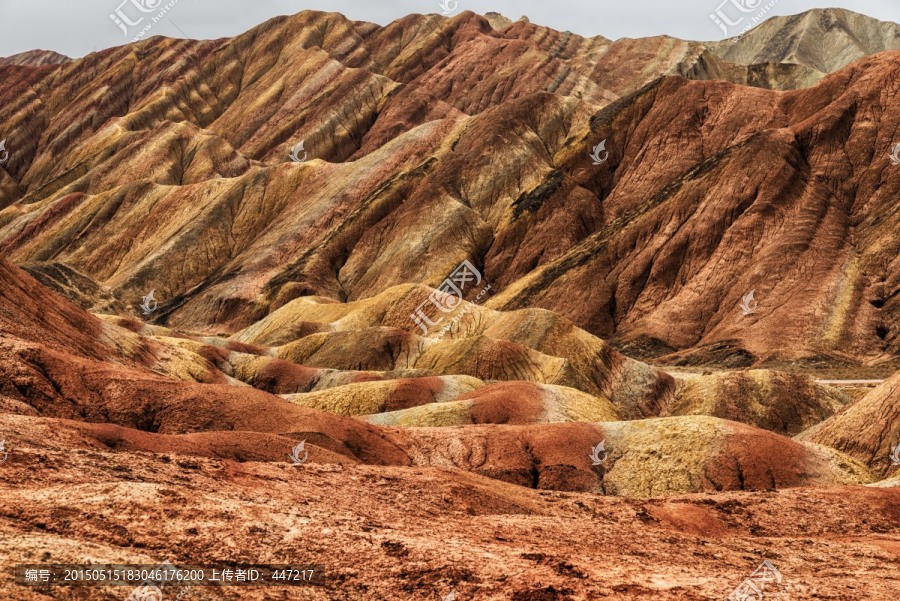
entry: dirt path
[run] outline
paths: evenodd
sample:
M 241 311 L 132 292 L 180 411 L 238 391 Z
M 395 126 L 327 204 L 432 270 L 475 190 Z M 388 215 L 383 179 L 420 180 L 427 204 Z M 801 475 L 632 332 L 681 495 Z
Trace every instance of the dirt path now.
M 837 386 L 837 387 L 856 386 L 878 386 L 886 380 L 884 379 L 872 379 L 866 380 L 862 379 L 858 380 L 833 380 L 817 379 L 815 382 L 822 385 Z

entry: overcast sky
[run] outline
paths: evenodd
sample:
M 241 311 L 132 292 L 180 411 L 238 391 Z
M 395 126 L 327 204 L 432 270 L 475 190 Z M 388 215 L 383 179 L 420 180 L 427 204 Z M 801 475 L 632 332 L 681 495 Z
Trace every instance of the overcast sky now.
M 168 3 L 176 2 L 146 35 L 208 39 L 238 34 L 272 17 L 311 9 L 341 12 L 351 18 L 385 24 L 409 13 L 440 13 L 440 1 L 456 4 L 455 14 L 464 9 L 482 13 L 496 11 L 514 19 L 526 14 L 533 22 L 587 36 L 599 34 L 612 39 L 667 34 L 684 39 L 711 40 L 737 35 L 742 27 L 773 1 L 775 5 L 764 16 L 796 14 L 812 8 L 842 7 L 887 21 L 900 22 L 900 0 L 832 0 L 826 3 L 813 0 L 723 0 L 694 0 L 393 0 L 388 2 L 379 0 L 0 0 L 0 57 L 36 48 L 54 50 L 73 57 L 128 42 Z M 709 17 L 718 10 L 733 23 L 740 23 L 735 29 L 725 26 L 728 36 Z M 109 15 L 117 12 L 136 25 L 118 26 Z M 152 10 L 140 12 L 136 5 Z

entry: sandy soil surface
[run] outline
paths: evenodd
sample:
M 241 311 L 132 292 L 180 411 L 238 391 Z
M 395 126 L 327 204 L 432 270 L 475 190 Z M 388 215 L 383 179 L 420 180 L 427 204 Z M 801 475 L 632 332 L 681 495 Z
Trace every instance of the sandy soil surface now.
M 191 588 L 181 601 L 216 599 L 442 599 L 455 590 L 455 600 L 724 599 L 767 558 L 784 574 L 778 599 L 888 600 L 900 590 L 900 488 L 795 489 L 769 493 L 719 493 L 640 501 L 582 493 L 535 491 L 455 470 L 327 464 L 248 463 L 185 456 L 103 450 L 55 448 L 51 442 L 45 447 L 15 448 L 0 469 L 0 563 L 5 566 L 33 562 L 66 563 L 319 563 L 327 565 L 327 585 L 316 589 Z M 2 599 L 27 600 L 126 599 L 129 588 L 27 589 L 13 585 L 9 571 L 0 580 Z

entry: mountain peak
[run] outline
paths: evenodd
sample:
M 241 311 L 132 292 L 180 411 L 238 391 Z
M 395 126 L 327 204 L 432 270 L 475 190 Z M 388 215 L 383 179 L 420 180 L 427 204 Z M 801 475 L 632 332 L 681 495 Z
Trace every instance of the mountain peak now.
M 4 57 L 0 57 L 0 66 L 29 66 L 33 67 L 38 66 L 63 64 L 72 61 L 69 57 L 51 50 L 44 50 L 36 49 Z
M 483 15 L 486 20 L 490 23 L 491 27 L 495 30 L 499 30 L 504 29 L 514 23 L 513 20 L 498 12 L 490 11 Z M 530 23 L 528 16 L 523 16 L 518 19 L 518 22 Z
M 838 8 L 811 9 L 791 16 L 778 16 L 770 18 L 743 36 L 708 44 L 716 54 L 728 61 L 744 65 L 770 63 L 798 64 L 813 68 L 824 74 L 834 72 L 867 55 L 889 50 L 900 50 L 900 25 L 879 20 L 860 13 Z

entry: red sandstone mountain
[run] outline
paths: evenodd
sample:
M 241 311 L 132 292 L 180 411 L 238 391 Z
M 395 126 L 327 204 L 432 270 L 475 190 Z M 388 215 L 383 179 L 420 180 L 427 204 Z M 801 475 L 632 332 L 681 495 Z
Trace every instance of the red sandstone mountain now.
M 2 117 L 9 129 L 9 158 L 0 187 L 0 250 L 18 263 L 57 262 L 76 268 L 130 305 L 154 288 L 163 302 L 161 316 L 171 326 L 215 332 L 244 328 L 295 297 L 313 294 L 341 300 L 368 298 L 404 281 L 436 285 L 465 258 L 477 265 L 494 288 L 488 306 L 507 309 L 538 307 L 555 310 L 589 331 L 646 355 L 678 352 L 676 360 L 703 364 L 736 357 L 738 366 L 769 360 L 879 361 L 896 353 L 898 324 L 895 197 L 899 178 L 888 157 L 898 116 L 889 83 L 896 76 L 897 54 L 865 58 L 806 90 L 784 94 L 714 82 L 665 77 L 613 103 L 558 87 L 547 93 L 552 76 L 532 68 L 561 47 L 523 21 L 498 32 L 479 16 L 412 17 L 378 29 L 315 12 L 268 22 L 247 35 L 212 43 L 155 39 L 141 43 L 134 81 L 118 67 L 132 58 L 131 47 L 113 49 L 53 68 L 2 67 Z M 301 166 L 287 161 L 288 151 L 302 139 L 312 159 Z M 506 51 L 523 65 L 509 72 L 486 66 Z M 591 165 L 590 148 L 605 138 L 610 154 L 603 166 Z M 742 317 L 738 303 L 753 289 L 760 305 L 756 315 Z M 392 41 L 411 27 L 419 34 L 400 54 Z M 283 48 L 277 61 L 266 57 L 272 44 Z M 76 75 L 87 68 L 97 74 L 89 81 Z M 627 94 L 647 78 L 616 91 Z
M 841 11 L 820 11 L 716 46 L 661 38 L 640 40 L 589 39 L 494 15 L 410 16 L 383 27 L 313 11 L 274 19 L 234 38 L 201 42 L 156 38 L 66 62 L 32 53 L 0 64 L 0 114 L 9 155 L 0 167 L 0 434 L 10 459 L 0 464 L 2 561 L 295 562 L 298 557 L 328 557 L 332 579 L 324 590 L 274 592 L 286 598 L 441 598 L 455 588 L 464 599 L 723 598 L 767 556 L 785 571 L 793 599 L 882 599 L 896 588 L 897 474 L 888 461 L 898 426 L 898 375 L 858 399 L 795 372 L 805 367 L 899 366 L 900 290 L 900 170 L 889 157 L 900 117 L 896 100 L 900 52 L 868 55 L 892 47 L 891 28 Z M 465 260 L 479 283 L 454 299 L 444 281 Z M 673 374 L 637 359 L 710 366 L 710 374 Z M 54 598 L 110 598 L 105 589 L 65 589 Z M 309 462 L 290 466 L 289 453 L 304 440 Z M 49 598 L 0 582 L 10 598 Z M 160 305 L 146 316 L 137 307 L 152 289 Z M 822 32 L 837 56 L 809 45 Z M 727 371 L 757 363 L 791 370 Z M 231 598 L 210 588 L 202 598 Z

